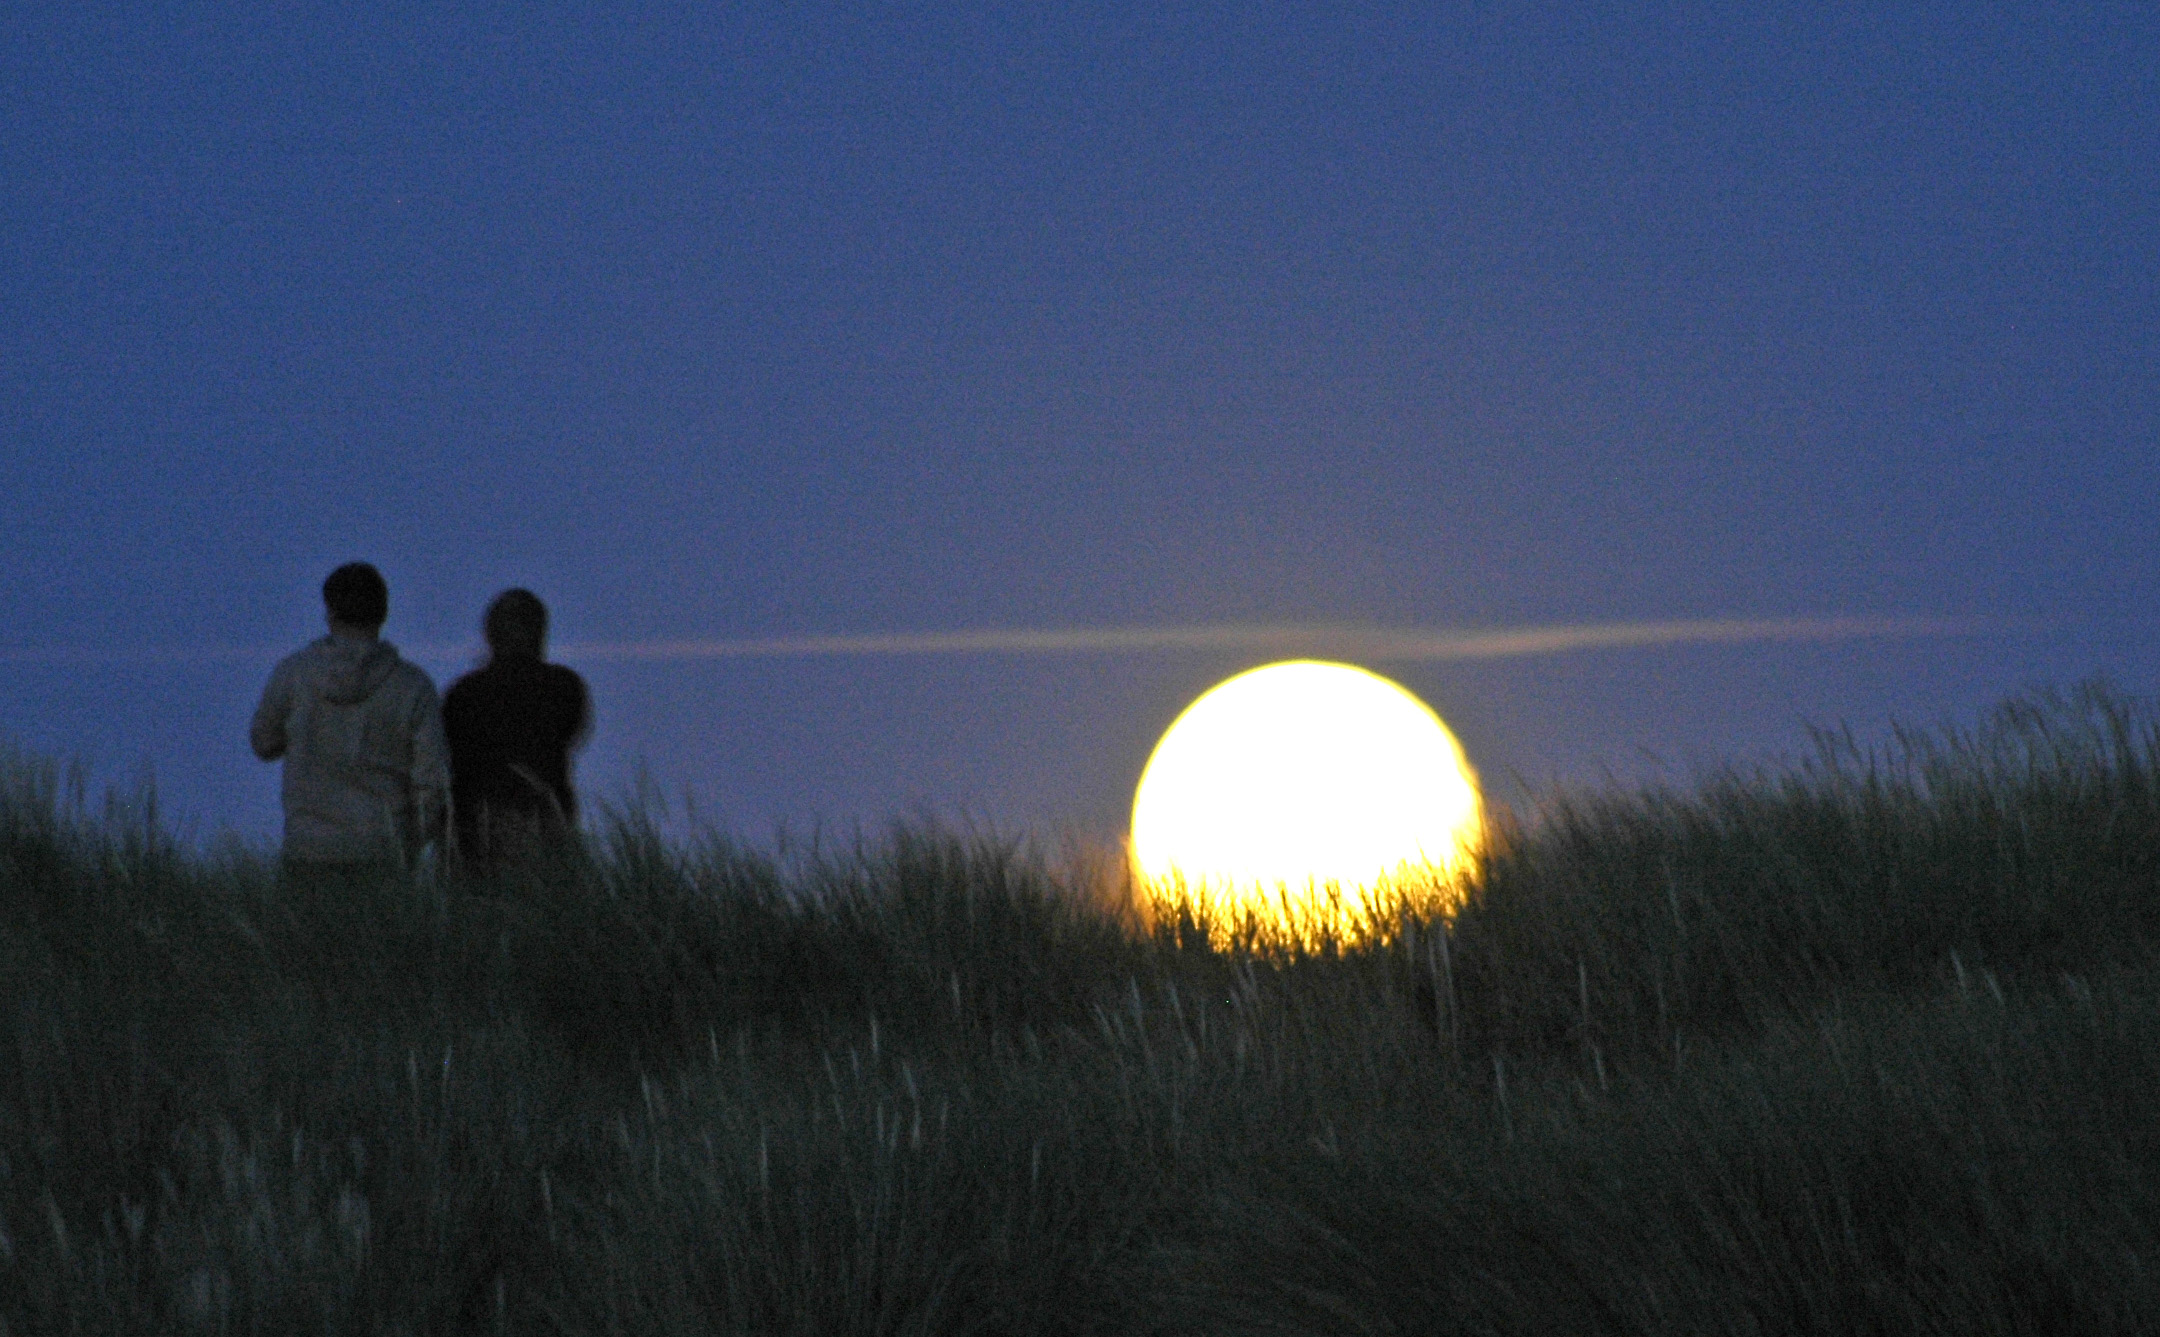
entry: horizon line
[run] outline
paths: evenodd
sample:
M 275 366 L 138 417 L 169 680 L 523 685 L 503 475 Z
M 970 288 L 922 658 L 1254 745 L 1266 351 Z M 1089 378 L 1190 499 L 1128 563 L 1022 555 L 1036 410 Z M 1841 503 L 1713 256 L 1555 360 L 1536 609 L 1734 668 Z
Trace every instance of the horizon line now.
M 1641 620 L 1481 629 L 1394 628 L 1352 624 L 1213 624 L 1161 627 L 1017 629 L 570 642 L 551 647 L 551 657 L 615 663 L 654 663 L 737 659 L 959 655 L 1115 654 L 1183 650 L 1332 653 L 1383 662 L 1454 662 L 1620 649 L 1759 642 L 1809 643 L 1967 635 L 2037 625 L 2036 619 L 1935 616 L 1836 616 L 1818 617 Z M 207 647 L 150 647 L 118 652 L 56 647 L 0 648 L 0 665 L 30 664 L 275 662 L 291 648 Z M 399 648 L 405 658 L 439 663 L 480 653 L 478 642 L 455 646 L 424 644 Z

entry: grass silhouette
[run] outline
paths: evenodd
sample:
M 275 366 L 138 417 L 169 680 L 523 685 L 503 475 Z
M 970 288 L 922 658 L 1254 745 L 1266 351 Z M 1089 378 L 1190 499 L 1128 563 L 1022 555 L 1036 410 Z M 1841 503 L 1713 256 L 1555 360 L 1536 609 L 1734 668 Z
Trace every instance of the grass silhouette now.
M 1142 918 L 1120 885 L 1005 841 L 908 826 L 846 848 L 764 854 L 716 837 L 671 844 L 645 810 L 606 813 L 583 853 L 488 884 L 292 886 L 249 850 L 178 848 L 146 795 L 93 808 L 48 764 L 13 756 L 0 771 L 0 1314 L 5 1333 L 1449 1333 L 2133 1332 L 2160 1329 L 2160 731 L 2140 709 L 2096 688 L 2013 701 L 1972 731 L 1905 732 L 1873 750 L 1828 733 L 1803 765 L 1709 776 L 1690 787 L 1564 796 L 1488 848 L 1452 920 L 1412 915 L 1359 939 L 1276 941 L 1193 908 Z

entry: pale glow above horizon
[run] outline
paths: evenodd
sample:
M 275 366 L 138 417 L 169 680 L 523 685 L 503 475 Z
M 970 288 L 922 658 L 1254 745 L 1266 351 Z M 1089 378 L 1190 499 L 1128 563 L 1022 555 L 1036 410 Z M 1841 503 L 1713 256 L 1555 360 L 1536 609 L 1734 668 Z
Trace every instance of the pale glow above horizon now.
M 1349 904 L 1391 879 L 1444 876 L 1460 869 L 1481 839 L 1482 809 L 1476 778 L 1455 737 L 1429 707 L 1397 683 L 1352 665 L 1305 660 L 1271 664 L 1233 676 L 1197 698 L 1167 730 L 1148 761 L 1135 795 L 1131 836 L 1136 875 L 1159 894 L 1203 894 L 1212 904 L 1253 910 L 1264 923 L 1312 913 L 1331 883 Z

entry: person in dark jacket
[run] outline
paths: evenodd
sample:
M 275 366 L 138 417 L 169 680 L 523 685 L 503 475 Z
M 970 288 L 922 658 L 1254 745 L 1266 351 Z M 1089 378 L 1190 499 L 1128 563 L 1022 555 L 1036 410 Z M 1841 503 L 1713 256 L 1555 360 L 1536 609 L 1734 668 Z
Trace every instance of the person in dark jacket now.
M 571 669 L 544 661 L 547 615 L 543 601 L 526 589 L 514 588 L 497 595 L 486 610 L 484 630 L 491 654 L 487 665 L 458 679 L 443 697 L 442 720 L 448 747 L 452 814 L 459 858 L 470 871 L 485 876 L 513 860 L 565 837 L 575 826 L 578 805 L 570 780 L 571 754 L 586 741 L 590 725 L 589 695 L 581 677 Z

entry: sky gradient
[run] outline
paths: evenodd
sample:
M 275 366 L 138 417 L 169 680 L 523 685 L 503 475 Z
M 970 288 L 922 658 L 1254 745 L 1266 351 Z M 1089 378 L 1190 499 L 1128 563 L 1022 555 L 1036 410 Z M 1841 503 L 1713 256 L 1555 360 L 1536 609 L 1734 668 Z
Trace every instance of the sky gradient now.
M 1250 644 L 578 660 L 570 647 L 1118 629 L 1327 627 L 1457 632 L 1706 619 L 1944 619 L 1933 632 L 1596 647 L 1490 659 L 1362 658 L 1432 703 L 1504 797 L 1801 749 L 1807 724 L 1969 721 L 2013 691 L 2103 674 L 2143 695 L 2159 659 L 2160 11 L 2133 5 L 1187 7 L 550 5 L 444 7 L 288 4 L 13 6 L 0 35 L 0 736 L 123 782 L 144 767 L 195 833 L 275 831 L 277 774 L 248 755 L 245 719 L 271 663 L 320 629 L 319 581 L 340 561 L 373 560 L 391 581 L 389 636 L 443 683 L 471 662 L 487 597 L 513 583 L 540 592 L 599 715 L 582 788 L 620 798 L 640 776 L 745 836 L 918 813 L 1114 835 L 1152 740 L 1207 685 L 1271 656 Z

